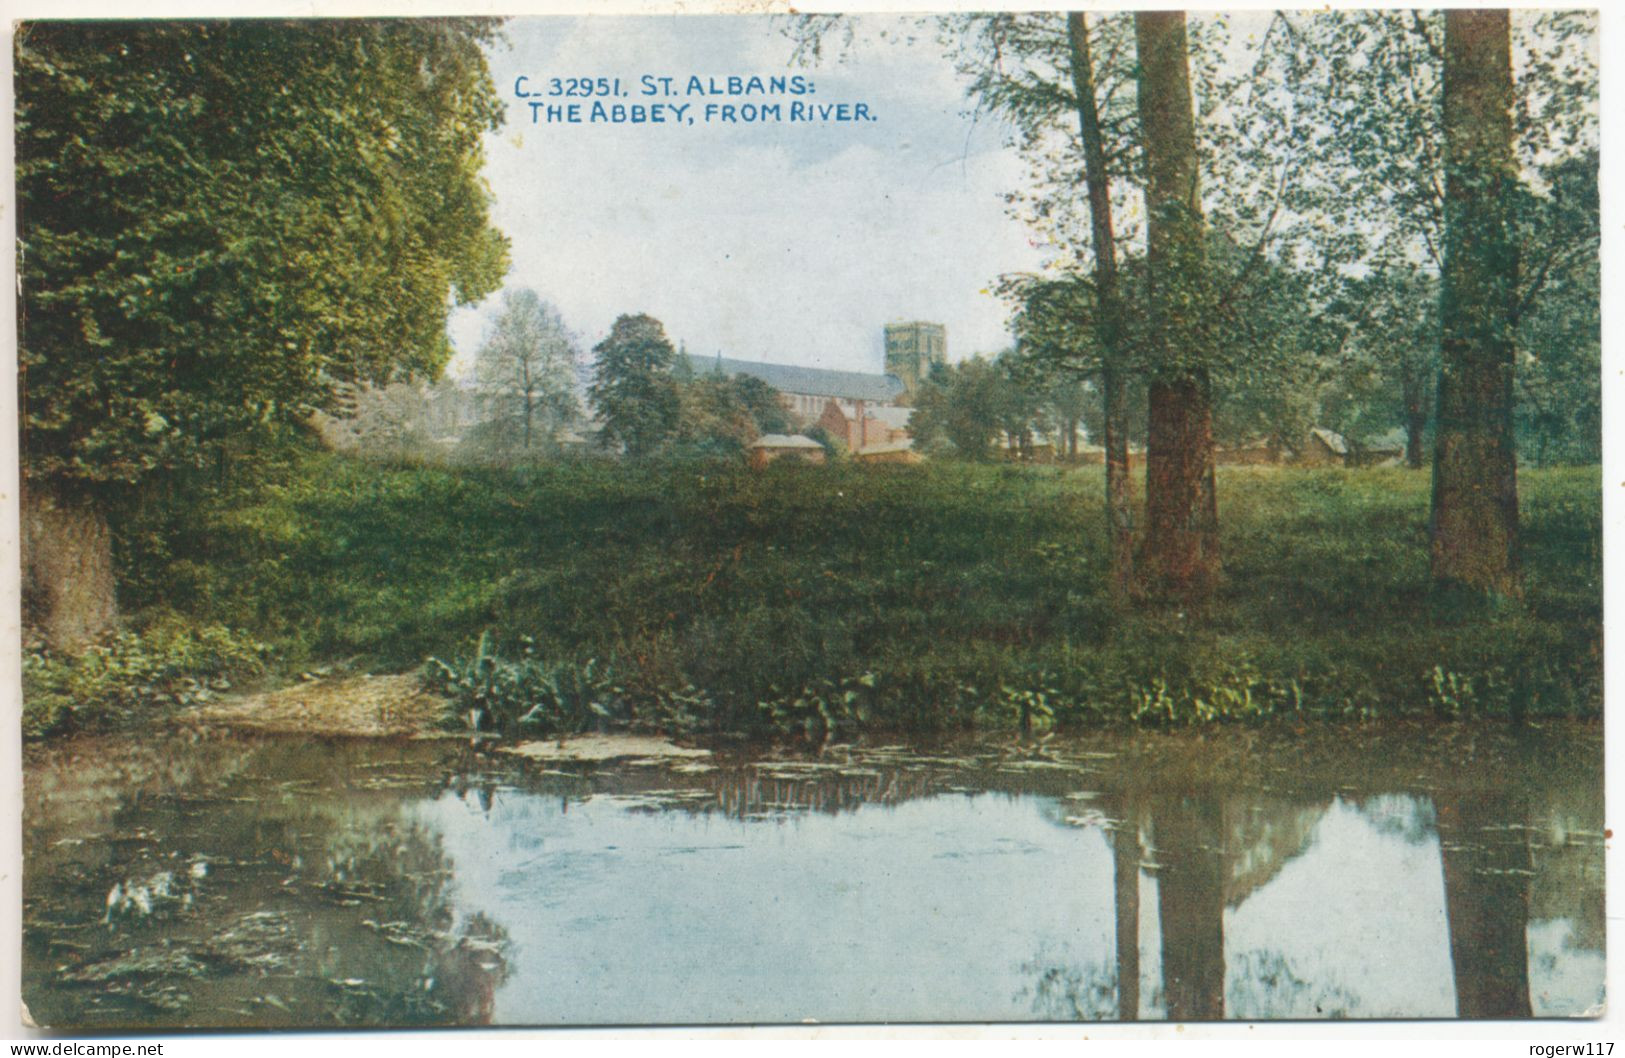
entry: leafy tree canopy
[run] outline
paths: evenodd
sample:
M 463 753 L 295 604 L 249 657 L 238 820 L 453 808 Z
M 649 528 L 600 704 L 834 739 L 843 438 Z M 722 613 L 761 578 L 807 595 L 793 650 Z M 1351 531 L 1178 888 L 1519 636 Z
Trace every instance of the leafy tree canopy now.
M 344 384 L 437 374 L 450 354 L 444 324 L 449 302 L 476 301 L 496 287 L 506 266 L 506 240 L 489 225 L 480 136 L 501 123 L 501 111 L 481 48 L 496 32 L 495 21 L 459 20 L 31 23 L 16 35 L 16 111 L 22 425 L 26 471 L 62 483 L 136 482 L 156 472 L 199 464 L 213 451 L 252 440 L 332 405 Z
M 679 424 L 681 401 L 677 381 L 672 374 L 677 355 L 660 322 L 647 314 L 618 316 L 608 336 L 594 347 L 595 377 L 588 397 L 602 424 L 599 441 L 607 446 L 621 445 L 629 456 L 649 455 L 673 436 Z
M 578 412 L 574 390 L 577 341 L 554 306 L 542 300 L 534 290 L 519 288 L 504 293 L 501 310 L 477 357 L 478 384 L 496 417 L 527 451 L 537 439 L 554 440 L 559 430 L 568 425 Z
M 1039 415 L 1042 398 L 1035 387 L 1019 376 L 1018 359 L 1008 355 L 995 360 L 976 358 L 949 365 L 937 365 L 919 389 L 909 427 L 921 448 L 942 450 L 945 444 L 963 458 L 982 460 L 991 457 L 991 445 L 1000 435 L 1017 440 L 1028 439 Z

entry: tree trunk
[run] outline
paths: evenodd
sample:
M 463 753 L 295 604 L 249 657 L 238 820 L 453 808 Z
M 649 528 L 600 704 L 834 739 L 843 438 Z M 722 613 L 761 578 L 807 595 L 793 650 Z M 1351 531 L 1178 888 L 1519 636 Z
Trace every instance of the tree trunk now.
M 1203 595 L 1216 577 L 1218 566 L 1216 501 L 1209 384 L 1204 371 L 1170 379 L 1154 379 L 1149 388 L 1147 475 L 1147 572 L 1161 588 L 1186 596 Z
M 1131 594 L 1134 581 L 1134 529 L 1132 485 L 1129 470 L 1126 433 L 1127 404 L 1122 362 L 1121 309 L 1116 280 L 1115 242 L 1103 138 L 1099 121 L 1086 16 L 1079 11 L 1067 15 L 1072 74 L 1078 106 L 1091 220 L 1096 295 L 1097 331 L 1102 349 L 1103 368 L 1101 375 L 1104 423 L 1105 494 L 1111 582 L 1114 595 L 1120 600 Z
M 1140 12 L 1135 15 L 1139 65 L 1138 100 L 1147 170 L 1148 262 L 1151 288 L 1152 340 L 1158 363 L 1149 388 L 1145 575 L 1152 586 L 1186 596 L 1204 595 L 1218 575 L 1219 561 L 1210 388 L 1203 325 L 1206 311 L 1204 233 L 1198 193 L 1196 148 L 1183 12 Z
M 38 483 L 26 483 L 21 496 L 22 617 L 25 628 L 42 639 L 50 649 L 67 653 L 79 652 L 112 627 L 116 617 L 115 590 L 110 531 L 103 513 L 87 502 L 71 500 Z
M 1519 259 L 1510 221 L 1511 194 L 1517 181 L 1511 117 L 1512 85 L 1508 11 L 1447 11 L 1442 99 L 1446 149 L 1445 251 L 1441 293 L 1442 361 L 1438 387 L 1432 506 L 1432 571 L 1435 580 L 1489 592 L 1514 593 L 1517 589 L 1517 505 L 1513 404 L 1514 356 L 1510 313 L 1516 289 Z
M 1111 584 L 1113 595 L 1121 602 L 1134 593 L 1136 575 L 1134 557 L 1135 540 L 1133 488 L 1127 438 L 1128 392 L 1120 370 L 1109 369 L 1102 372 L 1101 380 L 1104 411 L 1104 456 L 1106 483 L 1106 504 L 1110 542 Z
M 1411 469 L 1421 469 L 1423 465 L 1423 439 L 1426 423 L 1427 411 L 1420 381 L 1408 374 L 1403 383 L 1404 389 L 1406 444 L 1405 455 L 1406 465 Z

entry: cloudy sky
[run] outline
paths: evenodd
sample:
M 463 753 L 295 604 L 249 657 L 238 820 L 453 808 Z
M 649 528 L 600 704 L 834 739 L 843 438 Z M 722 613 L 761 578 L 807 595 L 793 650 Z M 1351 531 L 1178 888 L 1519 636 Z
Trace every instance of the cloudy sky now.
M 529 286 L 554 303 L 590 349 L 621 313 L 648 312 L 692 352 L 846 369 L 879 371 L 882 327 L 888 320 L 923 319 L 946 323 L 954 359 L 1004 347 L 1006 308 L 989 290 L 1000 274 L 1037 269 L 1044 258 L 1022 226 L 1006 218 L 1000 195 L 1021 180 L 1022 168 L 996 122 L 966 117 L 962 84 L 930 37 L 909 44 L 910 22 L 870 16 L 844 59 L 804 70 L 790 65 L 791 45 L 770 18 L 532 18 L 513 20 L 491 58 L 494 79 L 507 104 L 507 124 L 487 141 L 487 176 L 495 197 L 492 221 L 513 240 L 509 286 Z M 703 120 L 704 98 L 678 96 L 669 102 L 695 104 L 693 125 L 535 124 L 514 83 L 524 74 L 528 91 L 544 91 L 551 77 L 618 77 L 636 104 L 642 75 L 670 76 L 681 94 L 687 78 L 799 74 L 813 80 L 812 103 L 865 103 L 877 120 L 871 122 L 728 125 Z M 477 348 L 498 297 L 456 313 L 450 327 L 461 366 Z

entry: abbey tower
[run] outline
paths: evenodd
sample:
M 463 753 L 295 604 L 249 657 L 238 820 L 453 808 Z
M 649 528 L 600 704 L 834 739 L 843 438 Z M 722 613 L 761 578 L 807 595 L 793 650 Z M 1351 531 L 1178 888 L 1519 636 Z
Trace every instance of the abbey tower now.
M 885 324 L 885 372 L 896 377 L 903 382 L 906 391 L 911 397 L 921 381 L 929 375 L 932 365 L 946 363 L 946 328 L 942 324 L 917 321 Z

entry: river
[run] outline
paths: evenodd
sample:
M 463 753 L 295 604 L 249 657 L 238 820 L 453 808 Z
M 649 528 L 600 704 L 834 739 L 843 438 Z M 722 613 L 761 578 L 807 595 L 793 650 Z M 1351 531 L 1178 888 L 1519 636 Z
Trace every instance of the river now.
M 24 997 L 36 1022 L 58 1028 L 911 1021 L 1149 1020 L 1566 1016 L 1594 1011 L 1603 1000 L 1603 813 L 1600 727 L 1561 724 L 1517 733 L 1468 725 L 1110 733 L 1025 742 L 1004 737 L 828 746 L 818 750 L 731 749 L 701 758 L 572 762 L 520 759 L 465 740 L 319 740 L 195 731 L 167 737 L 85 739 L 26 747 L 25 764 Z

